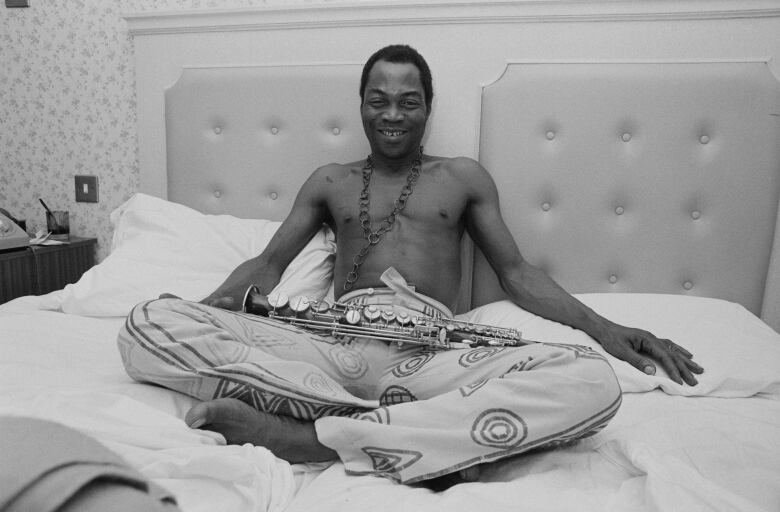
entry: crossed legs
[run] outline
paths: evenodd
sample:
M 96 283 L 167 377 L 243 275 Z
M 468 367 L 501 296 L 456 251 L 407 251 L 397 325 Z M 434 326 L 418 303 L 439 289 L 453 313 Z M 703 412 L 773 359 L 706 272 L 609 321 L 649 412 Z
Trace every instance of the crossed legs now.
M 415 347 L 400 350 L 377 341 L 340 343 L 247 316 L 175 299 L 142 303 L 134 309 L 118 339 L 127 372 L 137 380 L 154 382 L 208 401 L 193 408 L 187 416 L 188 425 L 223 432 L 228 442 L 261 444 L 291 462 L 326 460 L 339 456 L 349 473 L 382 475 L 404 483 L 418 482 L 458 471 L 473 475 L 475 466 L 543 446 L 559 444 L 594 433 L 607 423 L 620 405 L 620 392 L 613 371 L 602 357 L 583 347 L 541 344 L 518 348 L 486 347 L 464 350 L 437 351 Z

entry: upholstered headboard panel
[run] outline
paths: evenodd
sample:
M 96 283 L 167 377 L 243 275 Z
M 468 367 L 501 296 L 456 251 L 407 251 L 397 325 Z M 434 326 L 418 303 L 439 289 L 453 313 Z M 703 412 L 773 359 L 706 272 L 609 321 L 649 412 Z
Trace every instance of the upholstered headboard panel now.
M 615 291 L 681 293 L 722 298 L 741 303 L 756 314 L 760 313 L 773 241 L 780 188 L 780 86 L 764 63 L 721 63 L 511 63 L 501 78 L 483 89 L 479 156 L 499 184 L 501 207 L 508 224 L 527 259 L 544 268 L 570 292 Z M 477 306 L 501 297 L 493 274 L 482 256 L 476 256 L 472 300 Z
M 168 183 L 168 198 L 206 213 L 229 214 L 245 218 L 284 219 L 289 212 L 298 189 L 316 167 L 331 162 L 355 160 L 364 156 L 367 149 L 360 118 L 358 88 L 361 66 L 348 64 L 327 65 L 286 65 L 185 68 L 179 80 L 165 94 Z

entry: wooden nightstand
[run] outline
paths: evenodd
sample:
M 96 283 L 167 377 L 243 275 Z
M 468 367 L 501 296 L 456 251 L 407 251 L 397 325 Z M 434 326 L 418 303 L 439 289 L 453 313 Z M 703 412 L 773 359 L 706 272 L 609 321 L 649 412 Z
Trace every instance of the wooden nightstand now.
M 68 244 L 49 246 L 32 246 L 23 250 L 9 251 L 0 253 L 0 304 L 23 295 L 40 295 L 63 288 L 67 284 L 76 282 L 84 272 L 94 265 L 96 239 L 71 236 Z

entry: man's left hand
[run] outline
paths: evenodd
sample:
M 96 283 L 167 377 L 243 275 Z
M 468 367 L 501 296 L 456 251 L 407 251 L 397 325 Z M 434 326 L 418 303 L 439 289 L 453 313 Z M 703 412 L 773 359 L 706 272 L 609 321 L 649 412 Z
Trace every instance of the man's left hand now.
M 698 382 L 693 374 L 703 374 L 703 368 L 693 361 L 693 355 L 682 347 L 667 339 L 660 339 L 646 331 L 613 324 L 610 329 L 603 333 L 598 340 L 606 351 L 615 357 L 626 361 L 633 366 L 647 374 L 652 375 L 656 374 L 656 366 L 654 360 L 660 364 L 672 380 L 679 384 L 686 383 L 694 387 Z

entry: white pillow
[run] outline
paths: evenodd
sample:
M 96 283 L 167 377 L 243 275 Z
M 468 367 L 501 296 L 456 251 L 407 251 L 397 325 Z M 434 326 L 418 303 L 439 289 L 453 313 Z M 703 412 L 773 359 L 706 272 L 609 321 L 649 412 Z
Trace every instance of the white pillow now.
M 655 375 L 647 375 L 625 362 L 608 355 L 598 343 L 582 332 L 531 314 L 507 301 L 486 305 L 458 317 L 478 323 L 519 328 L 524 338 L 540 341 L 585 345 L 605 354 L 615 371 L 624 392 L 643 392 L 658 388 L 669 394 L 693 396 L 746 397 L 761 393 L 780 400 L 780 335 L 741 305 L 717 299 L 678 295 L 613 293 L 576 295 L 579 299 L 604 317 L 623 325 L 645 329 L 661 338 L 668 338 L 687 349 L 704 369 L 704 373 L 696 376 L 698 382 L 697 386 L 679 385 L 669 379 L 659 363 Z
M 281 223 L 267 220 L 241 219 L 226 215 L 205 215 L 185 206 L 143 194 L 136 194 L 111 213 L 110 219 L 114 230 L 111 253 L 100 263 L 85 273 L 78 282 L 65 287 L 61 294 L 55 295 L 41 306 L 45 309 L 60 309 L 66 313 L 94 316 L 125 316 L 135 304 L 166 292 L 191 300 L 200 300 L 215 290 L 238 264 L 262 252 Z M 332 277 L 335 254 L 335 238 L 330 230 L 323 228 L 296 257 L 284 273 L 276 290 L 292 296 L 299 295 L 320 299 L 327 293 Z

